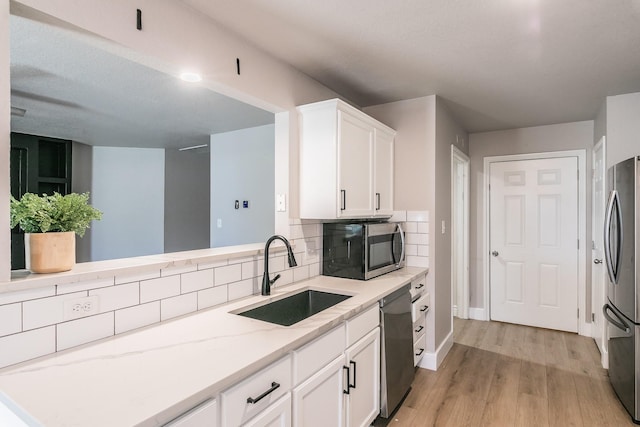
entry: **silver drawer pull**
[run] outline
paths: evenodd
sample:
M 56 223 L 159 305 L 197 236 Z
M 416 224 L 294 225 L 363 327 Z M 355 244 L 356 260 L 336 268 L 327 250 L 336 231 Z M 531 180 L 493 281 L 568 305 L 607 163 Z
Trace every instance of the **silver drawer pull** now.
M 247 403 L 254 404 L 258 403 L 261 400 L 265 397 L 270 394 L 278 388 L 280 387 L 280 384 L 276 382 L 272 382 L 271 384 L 271 388 L 260 395 L 256 398 L 255 399 L 251 397 L 247 398 Z

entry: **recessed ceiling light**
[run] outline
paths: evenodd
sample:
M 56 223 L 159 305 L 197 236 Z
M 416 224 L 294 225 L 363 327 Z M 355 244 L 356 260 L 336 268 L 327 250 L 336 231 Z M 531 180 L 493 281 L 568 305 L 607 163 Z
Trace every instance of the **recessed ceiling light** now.
M 180 74 L 180 78 L 185 81 L 188 82 L 194 83 L 196 82 L 200 82 L 202 79 L 201 75 L 197 73 L 193 72 L 184 72 Z

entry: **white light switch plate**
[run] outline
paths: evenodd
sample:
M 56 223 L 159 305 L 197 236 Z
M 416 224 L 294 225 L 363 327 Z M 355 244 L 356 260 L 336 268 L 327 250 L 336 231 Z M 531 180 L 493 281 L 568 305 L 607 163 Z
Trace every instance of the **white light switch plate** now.
M 284 194 L 278 194 L 276 198 L 276 207 L 277 207 L 276 211 L 279 212 L 286 212 L 286 195 Z

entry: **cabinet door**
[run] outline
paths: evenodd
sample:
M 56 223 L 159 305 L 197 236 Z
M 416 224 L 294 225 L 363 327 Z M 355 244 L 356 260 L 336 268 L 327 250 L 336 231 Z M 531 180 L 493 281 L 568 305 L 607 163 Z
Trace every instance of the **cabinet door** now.
M 165 427 L 217 427 L 217 407 L 216 400 L 212 399 L 199 405 L 172 421 L 165 425 Z
M 338 190 L 337 194 L 338 202 L 337 217 L 360 217 L 373 215 L 373 193 L 372 182 L 373 172 L 372 167 L 373 135 L 373 126 L 365 121 L 338 110 L 338 124 L 339 128 L 338 135 Z
M 379 396 L 380 376 L 380 343 L 379 326 L 354 345 L 348 348 L 346 352 L 347 364 L 350 368 L 349 383 L 349 392 L 346 396 L 346 427 L 353 427 L 369 426 L 380 412 Z
M 271 405 L 254 418 L 242 426 L 249 427 L 291 427 L 291 398 L 288 392 L 285 396 Z
M 374 201 L 375 215 L 384 216 L 388 216 L 393 214 L 393 197 L 394 163 L 394 135 L 376 129 L 375 133 L 374 154 Z
M 343 387 L 344 379 L 343 368 L 345 359 L 343 354 L 293 390 L 293 427 L 321 427 L 332 426 L 339 427 L 343 426 Z

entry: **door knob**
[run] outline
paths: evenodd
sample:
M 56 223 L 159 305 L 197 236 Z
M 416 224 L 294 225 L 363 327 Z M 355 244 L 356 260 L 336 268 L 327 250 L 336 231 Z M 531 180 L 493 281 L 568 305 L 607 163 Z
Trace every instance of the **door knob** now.
M 594 264 L 601 264 L 602 262 L 602 260 L 600 259 L 594 259 Z
M 497 257 L 499 254 L 499 252 L 494 250 L 494 251 L 491 252 L 491 255 L 495 257 Z

